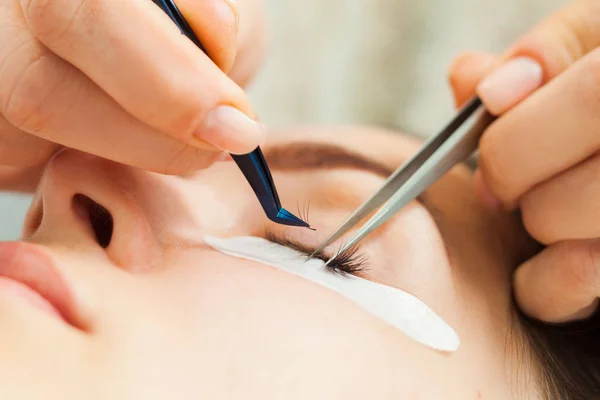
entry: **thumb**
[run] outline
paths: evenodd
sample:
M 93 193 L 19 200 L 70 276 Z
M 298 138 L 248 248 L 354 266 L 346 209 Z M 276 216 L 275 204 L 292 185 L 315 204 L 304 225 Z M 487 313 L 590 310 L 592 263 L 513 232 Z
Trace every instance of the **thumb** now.
M 465 53 L 455 58 L 449 69 L 448 78 L 454 96 L 455 104 L 457 108 L 461 106 L 474 95 L 477 85 L 480 81 L 493 67 L 497 60 L 495 55 L 487 53 Z
M 600 240 L 596 239 L 559 242 L 549 247 L 536 256 L 529 260 L 516 271 L 514 285 L 516 300 L 523 311 L 529 316 L 545 322 L 554 323 L 563 323 L 575 320 L 591 317 L 598 307 L 598 298 L 600 294 Z

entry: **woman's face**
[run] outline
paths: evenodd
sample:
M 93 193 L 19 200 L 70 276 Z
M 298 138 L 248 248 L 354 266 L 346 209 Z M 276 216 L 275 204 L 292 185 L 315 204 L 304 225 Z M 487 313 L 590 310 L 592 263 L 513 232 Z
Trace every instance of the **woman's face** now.
M 482 211 L 473 198 L 470 171 L 458 167 L 426 192 L 421 203 L 415 201 L 362 243 L 361 251 L 368 257 L 361 276 L 412 293 L 426 303 L 458 332 L 462 344 L 455 353 L 442 353 L 421 345 L 337 293 L 299 277 L 259 263 L 228 256 L 204 244 L 204 236 L 284 236 L 310 249 L 317 246 L 340 222 L 383 183 L 385 171 L 360 158 L 372 159 L 393 170 L 417 148 L 415 143 L 403 137 L 357 128 L 286 132 L 264 147 L 284 206 L 293 211 L 310 207 L 308 218 L 317 231 L 277 226 L 266 219 L 246 182 L 232 162 L 222 162 L 189 177 L 167 177 L 136 170 L 73 151 L 60 152 L 48 165 L 24 227 L 24 240 L 30 244 L 11 243 L 0 246 L 0 275 L 17 276 L 36 290 L 32 291 L 8 279 L 0 279 L 0 377 L 1 399 L 412 399 L 510 398 L 516 390 L 526 388 L 519 398 L 533 397 L 531 383 L 518 381 L 529 371 L 517 346 L 520 331 L 514 330 L 509 281 L 525 237 L 512 215 Z

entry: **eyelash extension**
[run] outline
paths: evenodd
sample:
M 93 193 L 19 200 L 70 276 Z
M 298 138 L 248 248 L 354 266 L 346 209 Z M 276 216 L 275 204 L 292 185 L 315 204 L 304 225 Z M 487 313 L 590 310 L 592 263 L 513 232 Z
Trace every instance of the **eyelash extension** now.
M 304 221 L 310 226 L 309 218 L 310 206 L 311 205 L 310 201 L 309 201 L 303 211 L 302 209 L 301 211 L 299 203 L 297 203 L 297 210 L 298 214 L 303 221 Z M 317 229 L 309 228 L 313 231 Z
M 367 276 L 366 269 L 368 259 L 365 254 L 361 252 L 360 246 L 356 245 L 339 254 L 331 263 L 326 266 L 331 272 L 342 275 L 352 275 L 362 277 Z M 292 249 L 304 254 L 308 257 L 316 250 L 287 237 L 283 237 L 273 232 L 267 232 L 265 238 L 272 242 Z M 314 256 L 324 261 L 329 260 L 329 257 L 321 251 Z

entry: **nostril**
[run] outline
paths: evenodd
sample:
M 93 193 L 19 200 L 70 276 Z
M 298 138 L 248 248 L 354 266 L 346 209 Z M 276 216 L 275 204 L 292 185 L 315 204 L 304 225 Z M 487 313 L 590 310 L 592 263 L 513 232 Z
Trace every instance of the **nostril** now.
M 24 225 L 23 236 L 30 238 L 36 233 L 41 226 L 43 221 L 44 213 L 44 209 L 43 200 L 41 197 L 32 207 L 29 211 Z
M 110 245 L 113 233 L 114 223 L 112 215 L 107 209 L 90 198 L 82 194 L 76 194 L 72 200 L 74 209 L 90 223 L 98 243 L 101 247 L 106 248 Z
M 35 213 L 35 215 L 33 219 L 32 220 L 31 230 L 30 231 L 34 233 L 39 229 L 42 223 L 44 214 L 44 209 L 43 200 L 40 200 L 38 207 L 38 209 Z

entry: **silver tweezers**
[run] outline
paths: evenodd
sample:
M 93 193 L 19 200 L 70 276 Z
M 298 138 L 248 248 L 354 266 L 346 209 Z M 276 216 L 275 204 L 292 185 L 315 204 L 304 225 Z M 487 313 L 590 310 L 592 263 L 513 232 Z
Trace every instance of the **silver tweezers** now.
M 470 157 L 476 151 L 481 136 L 485 130 L 495 119 L 485 108 L 479 98 L 475 97 L 468 104 L 464 106 L 453 120 L 438 134 L 429 138 L 418 152 L 391 175 L 377 192 L 344 221 L 341 225 L 310 257 L 314 256 L 341 237 L 368 215 L 379 207 L 381 207 L 359 230 L 354 237 L 344 244 L 327 263 L 329 263 L 340 254 L 354 246 L 367 235 L 387 221 L 402 208 L 416 198 L 454 166 Z

